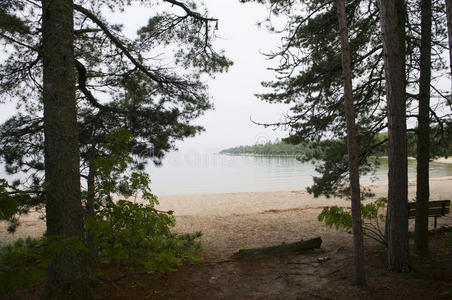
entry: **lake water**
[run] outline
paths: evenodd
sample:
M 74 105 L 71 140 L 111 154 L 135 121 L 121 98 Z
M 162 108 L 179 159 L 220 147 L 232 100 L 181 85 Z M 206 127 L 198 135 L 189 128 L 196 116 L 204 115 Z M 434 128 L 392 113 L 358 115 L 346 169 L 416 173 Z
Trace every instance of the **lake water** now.
M 294 157 L 234 156 L 217 154 L 197 153 L 180 153 L 176 152 L 168 155 L 164 160 L 162 166 L 157 167 L 150 163 L 146 169 L 152 179 L 151 188 L 156 195 L 167 195 L 213 193 L 247 192 L 262 191 L 297 190 L 310 186 L 313 182 L 312 178 L 316 173 L 312 164 L 299 162 Z M 387 159 L 380 159 L 380 166 L 374 175 L 361 176 L 360 180 L 362 184 L 368 184 L 374 182 L 387 182 Z M 430 177 L 437 177 L 452 176 L 452 164 L 440 163 L 430 163 Z M 409 160 L 409 168 L 408 173 L 410 179 L 415 179 L 416 173 L 416 160 Z M 0 166 L 0 176 L 11 180 L 19 176 L 5 176 L 3 166 Z
M 289 190 L 304 188 L 313 184 L 312 177 L 316 174 L 313 165 L 309 163 L 302 163 L 291 157 L 271 157 L 235 156 L 216 154 L 194 153 L 171 153 L 165 159 L 160 167 L 149 165 L 146 171 L 150 174 L 152 182 L 151 186 L 154 193 L 160 195 L 192 194 L 199 193 L 216 193 Z M 381 164 L 375 175 L 361 177 L 361 183 L 366 184 L 376 181 L 387 181 L 387 160 L 381 158 Z M 430 163 L 430 177 L 437 177 L 452 176 L 452 164 L 436 163 Z M 416 160 L 409 160 L 409 178 L 414 179 L 416 175 Z

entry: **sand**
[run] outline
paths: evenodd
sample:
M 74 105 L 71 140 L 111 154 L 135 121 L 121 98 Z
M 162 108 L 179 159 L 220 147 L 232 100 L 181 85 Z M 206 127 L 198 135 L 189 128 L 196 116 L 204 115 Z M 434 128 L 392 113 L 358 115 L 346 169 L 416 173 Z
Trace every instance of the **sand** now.
M 202 239 L 206 258 L 217 259 L 227 257 L 241 247 L 256 247 L 294 241 L 319 236 L 324 240 L 324 247 L 339 242 L 351 241 L 351 235 L 345 232 L 327 228 L 317 220 L 317 216 L 323 207 L 331 205 L 349 206 L 349 202 L 343 199 L 333 198 L 328 199 L 324 197 L 314 198 L 304 190 L 292 190 L 290 191 L 229 193 L 164 196 L 159 198 L 160 204 L 157 209 L 174 211 L 177 219 L 176 232 L 183 232 L 201 231 L 203 235 Z M 21 237 L 32 236 L 40 236 L 45 230 L 45 222 L 39 219 L 43 212 L 36 212 L 22 218 L 22 224 L 14 235 L 6 234 L 6 224 L 0 224 L 0 241 L 5 242 Z M 452 177 L 435 178 L 430 181 L 432 200 L 452 199 Z M 377 183 L 368 186 L 375 194 L 375 198 L 387 196 L 387 183 Z M 438 219 L 438 226 L 445 224 L 452 225 L 452 214 Z M 415 201 L 415 182 L 409 182 L 409 201 Z M 410 219 L 410 226 L 413 226 L 414 221 Z

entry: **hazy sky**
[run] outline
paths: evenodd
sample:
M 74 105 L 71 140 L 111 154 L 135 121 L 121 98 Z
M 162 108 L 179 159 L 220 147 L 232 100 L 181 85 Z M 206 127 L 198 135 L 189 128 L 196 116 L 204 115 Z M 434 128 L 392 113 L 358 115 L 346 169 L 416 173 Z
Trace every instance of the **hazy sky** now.
M 267 52 L 277 49 L 280 39 L 277 35 L 270 33 L 264 28 L 257 28 L 256 23 L 265 19 L 268 14 L 264 6 L 250 3 L 242 4 L 237 0 L 222 1 L 218 0 L 205 0 L 204 2 L 209 11 L 209 16 L 219 19 L 219 28 L 216 33 L 217 37 L 214 43 L 216 49 L 224 49 L 227 55 L 234 63 L 228 73 L 216 75 L 216 78 L 208 81 L 211 96 L 215 109 L 208 112 L 195 122 L 205 127 L 206 131 L 194 138 L 188 139 L 177 144 L 180 150 L 186 152 L 196 151 L 209 152 L 215 152 L 223 148 L 273 140 L 277 137 L 283 137 L 288 134 L 280 130 L 276 131 L 253 124 L 250 119 L 261 122 L 279 121 L 288 109 L 288 105 L 278 105 L 265 103 L 257 99 L 254 94 L 264 91 L 259 82 L 274 79 L 274 73 L 266 69 L 275 64 L 267 60 L 260 52 Z M 152 8 L 134 7 L 126 9 L 125 14 L 116 14 L 111 18 L 106 18 L 115 23 L 124 23 L 126 33 L 134 34 L 139 27 L 147 24 L 147 20 L 152 14 Z M 14 105 L 10 103 L 0 105 L 0 121 L 3 121 L 14 112 Z
M 267 31 L 265 27 L 260 28 L 256 25 L 258 21 L 263 21 L 269 16 L 265 6 L 252 3 L 242 4 L 237 0 L 203 0 L 210 17 L 219 18 L 219 30 L 215 33 L 218 37 L 214 43 L 217 49 L 224 49 L 227 55 L 234 63 L 228 73 L 217 75 L 215 79 L 208 81 L 210 92 L 215 108 L 196 121 L 196 123 L 204 126 L 207 131 L 196 137 L 181 142 L 177 145 L 182 152 L 198 151 L 209 152 L 216 152 L 221 149 L 236 146 L 263 142 L 287 136 L 287 132 L 280 130 L 274 130 L 253 124 L 249 118 L 262 123 L 280 121 L 288 111 L 289 105 L 268 104 L 257 99 L 254 94 L 262 92 L 261 81 L 268 81 L 274 79 L 275 73 L 267 69 L 277 63 L 267 60 L 261 53 L 266 53 L 276 50 L 280 44 L 280 36 Z M 122 16 L 125 20 L 126 29 L 130 30 L 130 34 L 134 34 L 137 28 L 147 23 L 151 9 L 135 8 L 128 10 L 126 15 Z M 441 78 L 434 80 L 435 85 L 447 90 L 451 84 L 448 75 Z M 407 122 L 410 126 L 415 126 L 415 120 Z
M 267 60 L 260 52 L 267 52 L 277 49 L 280 42 L 280 37 L 256 26 L 257 22 L 265 19 L 269 15 L 264 6 L 251 3 L 242 4 L 237 0 L 222 1 L 218 0 L 204 0 L 210 17 L 219 18 L 219 27 L 216 32 L 217 38 L 214 43 L 216 49 L 225 49 L 227 57 L 234 62 L 228 73 L 216 75 L 216 78 L 208 81 L 210 93 L 215 109 L 208 112 L 195 122 L 205 127 L 206 131 L 194 138 L 188 139 L 177 144 L 180 151 L 189 152 L 194 151 L 215 152 L 225 148 L 241 145 L 252 144 L 286 136 L 288 134 L 280 130 L 275 131 L 252 123 L 250 117 L 255 121 L 266 122 L 279 121 L 288 110 L 288 105 L 268 104 L 257 99 L 254 94 L 263 91 L 260 82 L 274 79 L 274 73 L 266 69 L 275 63 Z M 137 28 L 146 24 L 151 12 L 150 9 L 137 7 L 127 10 L 125 15 L 119 17 L 128 20 L 124 23 L 126 32 L 134 34 Z
M 256 23 L 266 18 L 268 14 L 263 6 L 254 4 L 241 4 L 237 1 L 229 1 L 207 0 L 206 4 L 211 15 L 218 18 L 220 23 L 218 33 L 217 45 L 226 50 L 227 55 L 233 60 L 234 64 L 228 73 L 220 75 L 214 80 L 209 81 L 210 90 L 215 106 L 215 110 L 207 113 L 200 121 L 206 128 L 206 132 L 195 139 L 186 142 L 187 146 L 196 144 L 209 147 L 223 147 L 254 143 L 285 136 L 285 132 L 266 129 L 251 122 L 250 117 L 257 121 L 264 122 L 278 121 L 288 109 L 288 105 L 278 105 L 266 103 L 257 99 L 253 94 L 262 92 L 261 81 L 274 79 L 274 72 L 266 69 L 275 63 L 267 60 L 260 52 L 267 52 L 277 49 L 280 42 L 280 37 L 269 32 L 264 28 L 257 28 Z

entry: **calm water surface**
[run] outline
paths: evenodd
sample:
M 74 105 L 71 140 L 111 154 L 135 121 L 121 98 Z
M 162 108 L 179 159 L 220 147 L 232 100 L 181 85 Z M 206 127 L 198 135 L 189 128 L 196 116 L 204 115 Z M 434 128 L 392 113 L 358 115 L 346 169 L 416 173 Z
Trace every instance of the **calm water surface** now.
M 170 195 L 187 194 L 265 191 L 294 190 L 305 188 L 313 184 L 312 177 L 316 175 L 313 164 L 308 163 L 302 163 L 291 157 L 271 157 L 233 156 L 216 154 L 190 153 L 179 153 L 175 152 L 168 155 L 163 161 L 163 165 L 159 167 L 149 164 L 146 170 L 150 175 L 152 181 L 151 186 L 153 192 L 158 195 Z M 366 184 L 374 182 L 387 182 L 387 160 L 380 158 L 380 166 L 375 174 L 360 177 L 361 183 Z M 452 176 L 452 164 L 438 163 L 430 163 L 430 177 L 437 177 Z M 416 173 L 416 160 L 409 160 L 409 179 L 415 179 Z M 11 176 L 4 174 L 3 166 L 0 166 L 0 177 L 6 178 L 11 181 L 20 177 L 19 175 Z
M 160 195 L 190 194 L 199 193 L 216 193 L 287 190 L 304 188 L 313 184 L 312 177 L 316 175 L 313 164 L 307 163 L 302 163 L 291 157 L 269 157 L 233 156 L 216 154 L 172 153 L 166 157 L 162 166 L 158 167 L 151 165 L 147 168 L 152 180 L 152 189 L 155 194 Z M 387 181 L 387 160 L 381 159 L 380 167 L 374 175 L 369 175 L 361 177 L 361 183 L 366 184 L 376 181 Z M 452 176 L 452 164 L 436 163 L 430 163 L 430 177 L 437 177 Z M 409 178 L 414 179 L 416 175 L 416 160 L 409 160 Z

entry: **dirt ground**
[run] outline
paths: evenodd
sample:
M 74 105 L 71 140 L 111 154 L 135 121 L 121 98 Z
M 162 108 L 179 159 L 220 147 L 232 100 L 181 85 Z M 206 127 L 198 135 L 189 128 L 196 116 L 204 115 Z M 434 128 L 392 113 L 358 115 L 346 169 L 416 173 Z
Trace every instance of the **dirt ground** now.
M 437 226 L 450 229 L 432 232 L 430 241 L 431 257 L 424 259 L 410 255 L 412 271 L 407 273 L 391 273 L 386 271 L 386 253 L 383 247 L 369 239 L 365 239 L 365 269 L 368 283 L 366 287 L 351 286 L 353 265 L 352 244 L 352 235 L 346 232 L 328 228 L 316 219 L 323 206 L 334 204 L 342 205 L 339 200 L 333 203 L 331 199 L 310 199 L 305 191 L 289 191 L 285 192 L 227 194 L 172 197 L 162 200 L 163 209 L 175 209 L 177 224 L 175 230 L 179 232 L 201 231 L 204 261 L 197 265 L 186 265 L 173 272 L 162 274 L 149 274 L 138 268 L 132 271 L 117 267 L 101 268 L 102 275 L 98 276 L 93 285 L 94 299 L 312 299 L 452 299 L 452 214 L 439 218 Z M 264 247 L 314 238 L 319 237 L 323 240 L 321 248 L 294 255 L 246 261 L 231 259 L 231 255 L 243 247 Z M 434 190 L 436 199 L 450 198 L 450 186 L 452 178 L 433 181 L 438 186 Z M 32 287 L 29 291 L 19 291 L 10 299 L 37 299 L 43 284 Z M 35 232 L 40 235 L 45 223 L 41 221 L 30 221 L 24 225 L 24 232 Z M 410 219 L 410 230 L 413 230 L 414 221 Z M 383 188 L 381 194 L 387 193 Z
M 386 271 L 386 254 L 383 248 L 374 242 L 366 241 L 366 258 L 365 265 L 368 286 L 364 287 L 351 286 L 353 261 L 350 239 L 341 238 L 345 233 L 337 233 L 337 240 L 329 241 L 319 249 L 298 254 L 278 257 L 243 261 L 231 259 L 220 254 L 207 256 L 206 260 L 200 264 L 182 266 L 176 271 L 164 274 L 149 274 L 138 268 L 133 271 L 115 267 L 101 269 L 103 273 L 93 285 L 94 299 L 101 299 L 452 299 L 452 227 L 444 227 L 430 234 L 431 257 L 426 259 L 411 255 L 411 265 L 414 271 L 407 273 L 390 273 Z M 36 299 L 42 289 L 42 283 L 27 291 L 21 291 L 13 295 L 11 299 Z
M 129 273 L 118 271 L 112 272 L 101 280 L 95 289 L 95 298 L 100 299 L 452 299 L 452 231 L 439 231 L 431 235 L 431 258 L 423 259 L 411 256 L 412 272 L 400 274 L 386 272 L 386 252 L 374 243 L 366 243 L 366 263 L 367 287 L 361 288 L 351 285 L 353 260 L 351 244 L 338 241 L 320 249 L 296 255 L 246 261 L 240 261 L 228 259 L 218 260 L 207 260 L 199 265 L 190 265 L 182 267 L 177 271 L 162 275 L 141 272 Z

